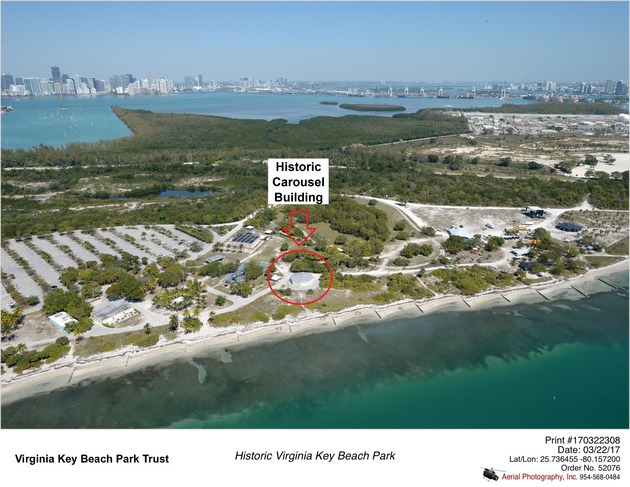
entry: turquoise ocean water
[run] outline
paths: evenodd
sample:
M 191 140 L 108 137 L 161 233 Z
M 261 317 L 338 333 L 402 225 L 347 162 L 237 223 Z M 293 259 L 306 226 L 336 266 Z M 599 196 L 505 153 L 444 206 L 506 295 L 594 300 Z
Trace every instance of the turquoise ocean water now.
M 489 307 L 481 310 L 437 312 L 418 317 L 354 325 L 331 332 L 318 333 L 280 341 L 203 353 L 115 378 L 86 381 L 71 387 L 4 406 L 2 410 L 2 428 L 627 428 L 629 407 L 628 332 L 628 272 L 605 278 L 619 288 L 615 289 L 598 282 L 581 288 L 591 297 L 578 299 L 578 294 L 570 289 L 563 299 Z
M 292 123 L 317 116 L 336 116 L 366 114 L 392 117 L 390 112 L 356 112 L 345 110 L 333 105 L 321 105 L 320 101 L 331 100 L 340 103 L 374 103 L 405 105 L 407 114 L 425 108 L 499 106 L 507 100 L 488 99 L 387 98 L 365 98 L 300 94 L 269 94 L 214 92 L 172 94 L 167 96 L 121 96 L 109 95 L 86 97 L 61 97 L 15 98 L 3 100 L 3 104 L 12 105 L 13 111 L 2 115 L 2 147 L 10 149 L 27 149 L 42 144 L 57 147 L 73 142 L 93 142 L 104 139 L 113 139 L 130 135 L 130 131 L 111 111 L 110 106 L 115 105 L 135 109 L 144 109 L 156 112 L 197 114 L 249 119 L 285 119 Z M 523 100 L 509 100 L 510 103 L 529 103 Z

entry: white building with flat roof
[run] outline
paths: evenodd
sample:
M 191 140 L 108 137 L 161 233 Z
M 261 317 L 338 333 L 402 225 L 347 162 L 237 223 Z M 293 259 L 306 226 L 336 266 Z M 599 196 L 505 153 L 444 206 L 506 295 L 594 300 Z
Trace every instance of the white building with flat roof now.
M 97 324 L 110 325 L 117 323 L 137 314 L 137 312 L 129 302 L 122 300 L 119 301 L 107 302 L 97 307 L 95 307 L 92 313 L 92 317 Z
M 63 332 L 67 332 L 66 326 L 77 321 L 77 320 L 70 316 L 65 311 L 61 311 L 49 317 L 49 321 Z

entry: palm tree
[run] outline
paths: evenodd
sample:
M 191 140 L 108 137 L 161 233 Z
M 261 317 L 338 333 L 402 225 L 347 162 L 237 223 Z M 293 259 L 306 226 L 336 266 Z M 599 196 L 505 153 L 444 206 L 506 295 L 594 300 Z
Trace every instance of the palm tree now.
M 177 315 L 176 314 L 172 314 L 169 321 L 169 329 L 172 331 L 176 331 L 179 325 L 179 319 Z
M 25 352 L 27 348 L 25 344 L 23 343 L 19 343 L 16 347 L 17 354 L 18 353 L 23 353 Z

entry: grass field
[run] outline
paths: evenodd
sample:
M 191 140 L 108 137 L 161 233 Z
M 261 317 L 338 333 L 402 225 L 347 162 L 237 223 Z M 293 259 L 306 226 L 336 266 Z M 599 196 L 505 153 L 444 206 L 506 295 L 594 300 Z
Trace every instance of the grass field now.
M 160 336 L 164 336 L 168 340 L 174 339 L 176 335 L 168 330 L 168 326 L 160 326 L 152 327 L 149 335 L 143 330 L 131 331 L 110 335 L 95 337 L 90 337 L 75 344 L 74 355 L 78 357 L 88 357 L 100 353 L 109 352 L 123 348 L 130 345 L 135 345 L 141 348 L 151 346 L 156 344 Z

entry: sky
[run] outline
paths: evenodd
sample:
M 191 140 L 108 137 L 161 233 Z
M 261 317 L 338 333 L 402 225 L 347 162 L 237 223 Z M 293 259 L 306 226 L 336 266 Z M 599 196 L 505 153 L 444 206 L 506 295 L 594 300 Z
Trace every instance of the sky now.
M 16 76 L 51 77 L 50 66 L 59 65 L 63 73 L 107 80 L 114 74 L 131 73 L 137 78 L 172 78 L 176 83 L 188 75 L 202 74 L 205 82 L 236 80 L 246 76 L 261 80 L 283 77 L 293 81 L 517 81 L 589 81 L 629 79 L 629 2 L 378 2 L 1 2 L 1 71 Z

